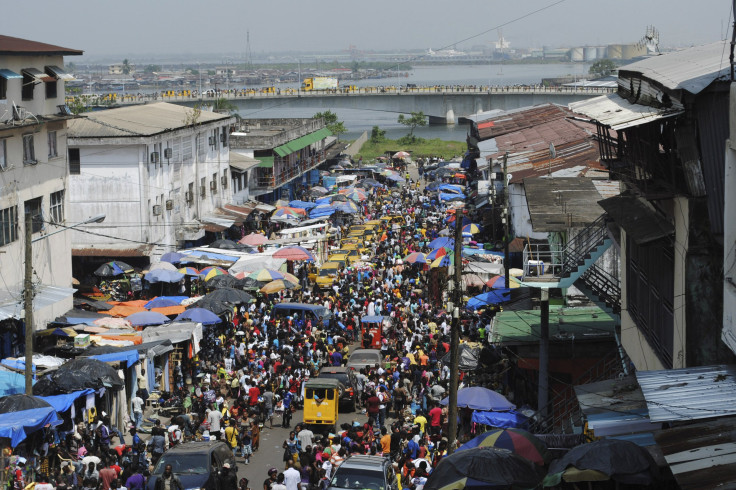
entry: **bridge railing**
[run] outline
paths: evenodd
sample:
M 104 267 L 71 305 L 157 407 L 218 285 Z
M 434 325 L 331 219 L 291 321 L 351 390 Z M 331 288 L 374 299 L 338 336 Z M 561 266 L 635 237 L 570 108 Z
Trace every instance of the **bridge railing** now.
M 199 94 L 196 90 L 166 91 L 158 93 L 99 94 L 83 95 L 81 101 L 90 105 L 109 104 L 132 104 L 157 101 L 200 101 L 204 104 L 223 98 L 230 100 L 247 99 L 260 99 L 294 97 L 334 97 L 384 95 L 440 95 L 463 94 L 473 95 L 496 94 L 561 94 L 599 95 L 613 93 L 618 89 L 611 87 L 551 87 L 539 85 L 513 85 L 509 86 L 475 85 L 438 85 L 410 87 L 384 86 L 346 88 L 306 91 L 294 88 L 281 88 L 268 87 L 261 89 L 238 89 L 220 90 Z M 74 100 L 76 96 L 67 96 L 67 104 Z

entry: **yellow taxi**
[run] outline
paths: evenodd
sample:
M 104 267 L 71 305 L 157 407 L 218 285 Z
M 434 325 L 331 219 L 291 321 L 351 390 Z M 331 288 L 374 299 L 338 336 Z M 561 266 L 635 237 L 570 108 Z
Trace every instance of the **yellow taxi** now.
M 317 274 L 316 281 L 317 286 L 324 289 L 330 288 L 333 284 L 341 268 L 340 264 L 337 262 L 331 262 L 327 261 L 329 262 L 324 263 Z
M 338 261 L 342 260 L 347 262 L 348 265 L 351 265 L 356 262 L 360 261 L 360 253 L 356 250 L 341 249 L 331 253 L 328 257 L 328 261 Z

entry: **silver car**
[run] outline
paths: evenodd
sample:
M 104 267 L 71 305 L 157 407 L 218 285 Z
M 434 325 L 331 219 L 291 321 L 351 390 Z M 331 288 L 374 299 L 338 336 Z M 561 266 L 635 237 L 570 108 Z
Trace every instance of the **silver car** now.
M 357 370 L 368 367 L 373 367 L 380 364 L 383 358 L 381 351 L 376 349 L 356 349 L 350 353 L 346 366 L 353 369 Z
M 380 456 L 354 455 L 349 457 L 337 468 L 330 481 L 329 489 L 355 489 L 386 490 L 398 490 L 398 485 L 395 473 L 390 460 L 391 459 Z

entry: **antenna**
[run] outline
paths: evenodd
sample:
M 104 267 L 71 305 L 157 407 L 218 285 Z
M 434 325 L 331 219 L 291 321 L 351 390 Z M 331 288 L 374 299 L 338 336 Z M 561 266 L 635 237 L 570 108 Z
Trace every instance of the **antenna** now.
M 252 70 L 253 68 L 253 64 L 251 48 L 250 41 L 249 30 L 247 30 L 246 35 L 246 46 L 245 61 L 246 69 L 248 70 Z

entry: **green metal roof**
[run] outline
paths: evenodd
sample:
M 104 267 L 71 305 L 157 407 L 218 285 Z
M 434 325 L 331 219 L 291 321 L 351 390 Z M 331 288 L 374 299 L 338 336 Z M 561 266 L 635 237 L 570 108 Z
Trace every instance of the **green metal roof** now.
M 576 341 L 607 339 L 613 337 L 616 322 L 609 314 L 597 307 L 568 308 L 550 305 L 549 334 L 551 342 L 572 340 L 573 336 Z M 541 324 L 541 310 L 521 310 L 519 311 L 504 311 L 497 314 L 494 319 L 490 338 L 490 342 L 512 344 L 517 343 L 538 343 L 540 338 Z
M 294 153 L 333 134 L 327 128 L 323 128 L 319 130 L 296 139 L 278 147 L 274 148 L 274 152 L 278 154 L 279 156 L 284 157 L 289 154 Z
M 263 156 L 259 157 L 254 157 L 261 162 L 258 165 L 259 168 L 273 168 L 274 162 L 274 157 L 272 156 Z

